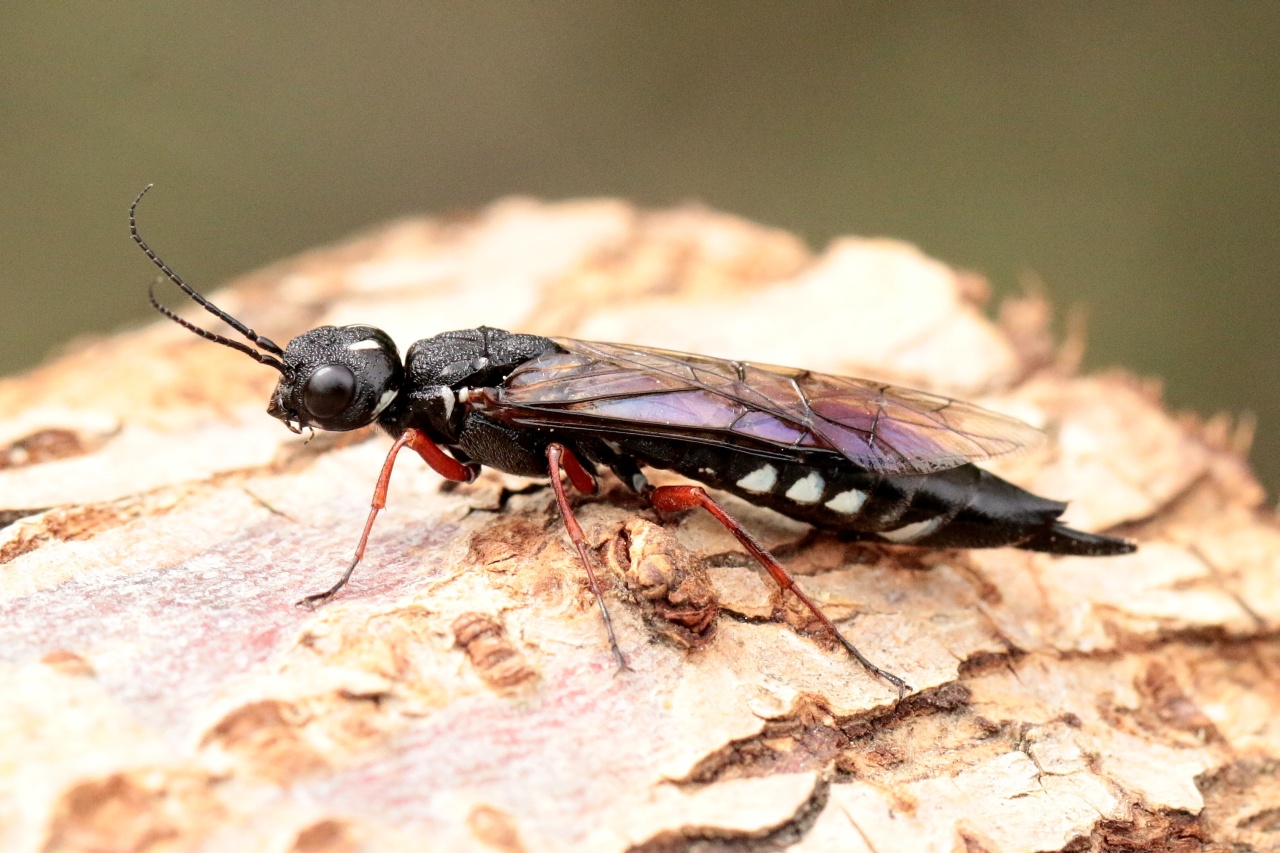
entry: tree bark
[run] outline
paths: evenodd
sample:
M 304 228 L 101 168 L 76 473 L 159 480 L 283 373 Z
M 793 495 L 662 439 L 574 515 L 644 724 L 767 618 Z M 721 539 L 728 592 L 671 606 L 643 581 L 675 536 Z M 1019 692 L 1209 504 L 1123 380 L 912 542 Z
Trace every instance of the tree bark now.
M 617 201 L 502 201 L 463 221 L 405 221 L 271 267 L 214 294 L 215 302 L 277 340 L 321 324 L 363 322 L 385 328 L 399 343 L 473 325 L 645 344 L 878 378 L 973 399 L 1046 428 L 1044 446 L 990 467 L 1040 495 L 1069 500 L 1073 527 L 1116 530 L 1142 543 L 1136 555 L 1104 559 L 1057 558 L 1011 550 L 930 552 L 843 542 L 730 498 L 724 502 L 775 552 L 867 655 L 914 685 L 904 701 L 833 647 L 705 513 L 661 519 L 608 478 L 600 496 L 575 497 L 630 669 L 615 668 L 594 602 L 545 484 L 491 473 L 456 488 L 405 456 L 364 562 L 338 599 L 312 613 L 293 604 L 339 576 L 356 541 L 388 440 L 369 431 L 296 438 L 264 413 L 273 372 L 166 322 L 85 344 L 0 388 L 0 848 L 18 851 L 587 851 L 746 850 L 829 851 L 1280 850 L 1280 530 L 1244 460 L 1248 430 L 1225 418 L 1170 417 L 1154 385 L 1121 373 L 1077 375 L 1078 341 L 1055 343 L 1045 301 L 1027 296 L 984 318 L 985 285 L 895 241 L 840 239 L 815 256 L 796 237 L 698 207 L 645 213 Z

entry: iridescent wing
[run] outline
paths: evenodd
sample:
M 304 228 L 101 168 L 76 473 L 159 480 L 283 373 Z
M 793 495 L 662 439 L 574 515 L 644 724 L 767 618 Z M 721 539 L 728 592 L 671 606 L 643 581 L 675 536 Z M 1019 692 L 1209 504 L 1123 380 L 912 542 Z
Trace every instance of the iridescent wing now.
M 484 408 L 495 417 L 519 425 L 571 428 L 744 446 L 768 455 L 797 459 L 835 453 L 862 467 L 878 471 L 926 473 L 1004 454 L 1040 441 L 1039 431 L 1021 421 L 949 398 L 872 381 L 649 348 L 554 338 L 565 351 L 545 354 L 517 367 L 502 386 L 486 393 Z

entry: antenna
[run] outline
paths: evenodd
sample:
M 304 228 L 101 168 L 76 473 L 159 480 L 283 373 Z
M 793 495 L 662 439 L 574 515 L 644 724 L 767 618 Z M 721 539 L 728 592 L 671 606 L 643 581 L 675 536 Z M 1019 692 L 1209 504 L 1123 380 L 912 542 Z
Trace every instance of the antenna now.
M 283 356 L 284 352 L 276 343 L 256 332 L 214 304 L 192 287 L 165 263 L 140 236 L 136 222 L 136 208 L 143 197 L 155 184 L 147 184 L 134 200 L 129 209 L 129 225 L 131 237 L 164 276 L 204 309 L 229 325 L 260 349 L 277 356 Z M 150 302 L 160 313 L 187 329 L 207 339 L 246 353 L 261 363 L 274 367 L 283 373 L 287 372 L 285 365 L 277 359 L 266 356 L 240 343 L 203 329 L 178 317 L 159 303 L 154 294 L 154 284 L 149 290 Z

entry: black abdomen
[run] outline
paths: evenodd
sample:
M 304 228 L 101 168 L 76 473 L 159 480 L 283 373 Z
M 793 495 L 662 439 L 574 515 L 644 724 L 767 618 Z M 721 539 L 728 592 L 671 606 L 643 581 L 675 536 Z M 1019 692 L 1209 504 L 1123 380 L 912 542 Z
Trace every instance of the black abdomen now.
M 973 548 L 1014 546 L 1053 553 L 1103 556 L 1133 551 L 1133 546 L 1122 540 L 1072 530 L 1057 522 L 1067 504 L 1039 497 L 970 464 L 927 474 L 881 474 L 849 464 L 805 464 L 759 456 L 731 448 L 662 439 L 634 438 L 619 442 L 624 451 L 650 466 L 668 469 L 818 527 L 886 541 L 938 548 Z

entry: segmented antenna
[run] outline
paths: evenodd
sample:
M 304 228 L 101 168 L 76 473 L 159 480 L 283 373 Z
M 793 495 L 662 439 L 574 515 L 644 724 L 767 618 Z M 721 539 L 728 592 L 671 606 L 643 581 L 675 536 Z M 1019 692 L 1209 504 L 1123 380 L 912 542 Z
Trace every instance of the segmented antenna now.
M 282 357 L 285 353 L 276 343 L 256 332 L 218 307 L 188 284 L 159 257 L 140 236 L 136 223 L 136 209 L 143 196 L 155 185 L 147 184 L 129 207 L 129 224 L 131 237 L 164 276 L 204 309 L 226 323 L 263 351 Z M 260 362 L 286 373 L 285 365 L 276 359 L 265 356 L 244 345 L 203 329 L 180 318 L 160 304 L 154 295 L 154 284 L 148 292 L 152 305 L 165 316 L 187 329 L 207 339 L 246 353 Z
M 270 355 L 261 353 L 241 343 L 216 334 L 187 321 L 160 304 L 154 293 L 154 282 L 149 286 L 148 293 L 151 304 L 160 313 L 177 324 L 203 338 L 219 343 L 246 354 L 260 363 L 273 367 L 283 374 L 287 374 L 287 368 L 282 362 Z

